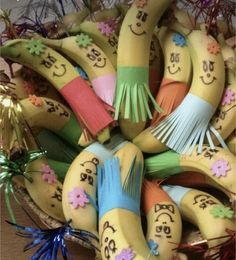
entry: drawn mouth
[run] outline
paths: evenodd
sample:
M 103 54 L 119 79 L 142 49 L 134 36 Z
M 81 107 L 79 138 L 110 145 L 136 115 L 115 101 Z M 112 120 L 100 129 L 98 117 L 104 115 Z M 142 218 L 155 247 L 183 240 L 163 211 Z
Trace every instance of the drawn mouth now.
M 200 76 L 200 78 L 203 84 L 208 85 L 212 84 L 216 79 L 216 77 L 212 77 L 214 78 L 209 82 L 207 82 L 205 81 L 203 76 Z
M 63 69 L 62 73 L 59 74 L 55 72 L 53 72 L 53 76 L 56 77 L 61 77 L 65 75 L 66 71 L 66 65 L 64 64 L 60 64 Z M 55 65 L 54 67 L 57 69 L 58 69 L 58 66 Z
M 181 71 L 180 67 L 177 68 L 177 70 L 173 71 L 172 72 L 170 66 L 166 67 L 168 68 L 169 73 L 173 75 L 180 71 Z
M 129 27 L 132 33 L 138 36 L 140 36 L 146 34 L 146 32 L 144 31 L 140 33 L 136 32 L 132 29 L 132 25 L 129 25 Z
M 97 63 L 96 63 L 93 65 L 94 67 L 103 68 L 106 66 L 106 58 L 103 58 L 103 62 L 104 60 L 103 64 Z

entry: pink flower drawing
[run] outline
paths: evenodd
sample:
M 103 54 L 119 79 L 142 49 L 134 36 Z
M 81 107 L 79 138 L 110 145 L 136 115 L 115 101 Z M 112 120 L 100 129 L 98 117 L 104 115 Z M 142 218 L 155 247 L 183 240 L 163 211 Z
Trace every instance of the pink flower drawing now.
M 53 184 L 57 182 L 57 176 L 54 174 L 43 174 L 42 176 L 43 180 L 50 184 Z
M 84 190 L 84 189 L 77 187 L 76 186 L 73 190 L 68 193 L 69 203 L 70 204 L 71 204 L 74 209 L 77 209 L 79 207 L 84 207 L 85 205 L 85 203 L 89 203 L 89 200 Z
M 104 22 L 100 22 L 99 24 L 98 22 L 98 28 L 102 34 L 103 34 L 109 37 L 113 32 L 114 30 L 109 24 Z
M 227 161 L 223 159 L 220 159 L 216 161 L 212 164 L 211 169 L 211 170 L 213 174 L 214 175 L 219 178 L 220 177 L 224 176 L 224 178 L 227 174 L 227 173 L 231 168 L 228 161 Z
M 224 92 L 223 98 L 221 103 L 223 107 L 224 106 L 227 105 L 225 104 L 230 105 L 232 101 L 235 101 L 235 94 L 230 88 L 226 88 Z

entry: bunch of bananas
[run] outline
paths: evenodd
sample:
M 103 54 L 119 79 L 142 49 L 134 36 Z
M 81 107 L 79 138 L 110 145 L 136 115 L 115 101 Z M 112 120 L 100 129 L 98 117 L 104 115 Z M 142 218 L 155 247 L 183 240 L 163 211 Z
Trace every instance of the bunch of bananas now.
M 1 76 L 0 98 L 0 151 L 9 161 L 11 167 L 16 160 L 10 150 L 15 147 L 18 139 L 26 132 L 9 127 L 8 134 L 6 126 L 12 125 L 12 118 L 20 124 L 24 118 L 24 124 L 31 128 L 40 148 L 47 151 L 38 157 L 20 164 L 20 169 L 27 178 L 22 179 L 14 175 L 12 181 L 26 190 L 36 205 L 49 216 L 58 221 L 61 225 L 70 223 L 71 227 L 91 234 L 90 246 L 104 259 L 110 260 L 155 259 L 167 260 L 186 259 L 194 252 L 202 254 L 200 259 L 233 259 L 228 251 L 235 239 L 234 206 L 236 199 L 235 173 L 236 169 L 235 149 L 236 81 L 235 69 L 236 63 L 235 50 L 228 44 L 219 28 L 217 35 L 211 35 L 205 24 L 193 23 L 194 18 L 176 7 L 173 0 L 135 0 L 128 4 L 120 4 L 115 8 L 105 9 L 90 13 L 86 9 L 76 14 L 63 17 L 58 32 L 46 38 L 38 34 L 7 41 L 0 49 L 0 56 L 8 62 L 17 63 L 22 66 L 7 83 Z M 201 240 L 192 242 L 186 234 L 194 228 L 198 230 Z M 6 160 L 1 160 L 1 175 L 6 176 Z M 35 150 L 35 143 L 25 146 L 27 151 Z M 5 143 L 7 132 L 9 148 Z M 20 110 L 21 120 L 17 117 Z

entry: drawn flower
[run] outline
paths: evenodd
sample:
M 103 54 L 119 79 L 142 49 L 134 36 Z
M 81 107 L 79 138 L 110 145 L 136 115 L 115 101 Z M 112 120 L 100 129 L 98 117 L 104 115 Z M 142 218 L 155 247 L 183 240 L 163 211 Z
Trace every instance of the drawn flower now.
M 46 46 L 42 44 L 41 40 L 38 40 L 35 39 L 28 41 L 26 48 L 28 49 L 31 54 L 39 55 L 43 53 L 44 53 Z
M 210 211 L 211 214 L 215 217 L 223 218 L 227 218 L 231 219 L 234 215 L 234 211 L 229 208 L 231 207 L 226 207 L 223 205 L 217 205 L 213 207 Z
M 136 6 L 136 7 L 141 8 L 142 8 L 147 5 L 148 1 L 149 0 L 135 0 L 135 2 L 134 2 Z
M 76 69 L 80 76 L 82 78 L 86 80 L 88 80 L 88 77 L 86 73 L 81 67 L 77 66 L 76 65 Z
M 74 209 L 77 209 L 79 207 L 84 207 L 85 205 L 85 203 L 89 203 L 89 200 L 84 190 L 84 189 L 77 187 L 72 190 L 72 191 L 68 193 L 69 203 L 70 204 L 71 204 Z
M 87 35 L 83 33 L 82 33 L 76 36 L 76 42 L 80 48 L 81 47 L 88 48 L 86 47 L 92 44 L 92 39 Z
M 215 55 L 219 53 L 221 49 L 219 45 L 215 42 L 212 42 L 208 43 L 207 51 L 208 49 L 209 53 L 214 54 L 215 54 Z
M 228 105 L 230 105 L 232 101 L 235 101 L 235 94 L 230 88 L 226 88 L 224 92 L 224 94 L 222 100 L 221 105 L 224 106 L 227 104 Z
M 121 253 L 120 254 L 115 256 L 115 260 L 130 260 L 134 259 L 134 258 L 136 255 L 131 248 L 125 248 L 127 249 L 122 249 Z
M 158 246 L 157 242 L 156 244 L 154 240 L 150 239 L 149 241 L 148 239 L 147 245 L 148 243 L 148 247 L 149 247 L 152 254 L 153 255 L 158 256 L 159 254 L 158 249 L 157 251 Z
M 173 42 L 174 42 L 176 46 L 178 46 L 182 47 L 187 46 L 187 43 L 185 37 L 184 37 L 180 34 L 179 33 L 175 33 L 173 37 Z
M 57 176 L 55 174 L 49 173 L 51 174 L 43 174 L 42 176 L 43 180 L 50 184 L 53 184 L 57 182 Z
M 55 173 L 53 169 L 51 168 L 50 167 L 50 166 L 46 164 L 42 164 L 41 168 L 41 172 L 45 174 L 54 174 Z
M 101 23 L 98 23 L 98 28 L 101 33 L 109 37 L 114 31 L 112 27 L 107 23 L 103 22 L 99 22 Z
M 214 176 L 215 175 L 218 177 L 226 176 L 227 173 L 231 168 L 228 161 L 227 161 L 223 159 L 220 159 L 218 160 L 213 163 L 211 167 L 211 172 L 212 170 Z
M 29 95 L 29 100 L 34 106 L 39 107 L 43 105 L 43 100 L 39 97 L 38 97 L 35 95 Z

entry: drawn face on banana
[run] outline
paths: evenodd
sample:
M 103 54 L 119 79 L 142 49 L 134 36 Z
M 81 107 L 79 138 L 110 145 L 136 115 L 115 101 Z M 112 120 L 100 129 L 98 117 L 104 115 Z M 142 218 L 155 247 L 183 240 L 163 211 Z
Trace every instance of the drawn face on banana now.
M 164 238 L 171 239 L 172 237 L 172 227 L 174 224 L 174 218 L 175 210 L 173 205 L 169 204 L 156 204 L 154 208 L 154 212 L 153 212 L 155 220 L 156 226 L 155 230 L 155 234 L 154 236 L 158 238 Z
M 141 8 L 136 8 L 136 13 L 132 23 L 128 24 L 129 30 L 132 35 L 140 37 L 145 37 L 147 33 L 148 29 L 147 27 L 148 13 L 149 12 L 145 11 L 145 7 Z
M 103 251 L 103 255 L 105 258 L 106 259 L 110 259 L 115 256 L 116 253 L 118 249 L 115 242 L 114 238 L 117 234 L 117 230 L 115 229 L 113 224 L 112 224 L 108 221 L 107 221 L 103 224 L 103 228 L 100 239 L 101 247 Z
M 88 46 L 87 49 L 86 56 L 91 67 L 92 66 L 98 68 L 105 68 L 106 66 L 106 57 L 103 57 L 102 53 L 97 49 L 93 46 L 92 47 Z
M 203 84 L 207 86 L 212 84 L 217 78 L 216 79 L 214 71 L 215 67 L 215 62 L 211 60 L 203 60 L 202 63 L 200 78 L 200 79 Z
M 96 179 L 95 179 L 97 174 L 96 167 L 99 164 L 99 160 L 95 157 L 94 156 L 91 160 L 82 162 L 82 163 L 79 165 L 83 167 L 81 171 L 80 172 L 80 181 L 89 184 L 90 186 L 94 186 L 95 184 Z
M 45 67 L 46 68 L 51 70 L 52 72 L 52 77 L 54 78 L 59 77 L 63 77 L 66 73 L 67 71 L 66 64 L 63 64 L 58 61 L 49 51 L 46 56 L 42 61 L 40 65 Z
M 194 197 L 193 202 L 192 204 L 196 206 L 197 207 L 198 207 L 203 210 L 207 208 L 207 207 L 211 205 L 218 204 L 217 201 L 214 201 L 214 198 L 207 194 L 204 193 L 200 194 L 202 193 L 198 194 Z

